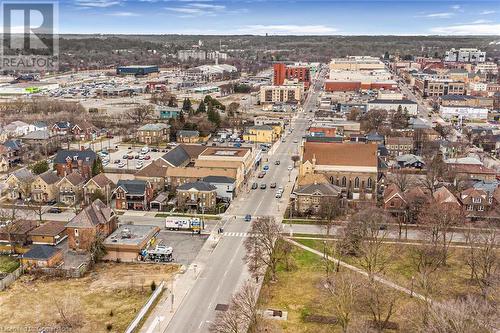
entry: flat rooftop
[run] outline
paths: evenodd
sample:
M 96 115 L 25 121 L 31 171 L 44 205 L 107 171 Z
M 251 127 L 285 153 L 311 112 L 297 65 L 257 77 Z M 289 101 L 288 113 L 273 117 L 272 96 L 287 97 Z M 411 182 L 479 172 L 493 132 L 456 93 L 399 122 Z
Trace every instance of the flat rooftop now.
M 202 156 L 212 156 L 233 157 L 244 157 L 250 149 L 251 148 L 235 148 L 215 147 L 210 147 L 206 149 L 199 155 Z
M 123 245 L 140 246 L 143 242 L 151 237 L 160 230 L 157 226 L 147 225 L 121 225 L 109 236 L 104 240 L 104 245 Z

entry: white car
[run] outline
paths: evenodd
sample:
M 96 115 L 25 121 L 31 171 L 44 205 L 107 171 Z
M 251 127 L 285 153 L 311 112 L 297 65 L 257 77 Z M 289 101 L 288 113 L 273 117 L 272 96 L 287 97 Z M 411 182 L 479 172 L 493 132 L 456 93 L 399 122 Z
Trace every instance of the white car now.
M 121 162 L 118 164 L 118 168 L 124 168 L 125 167 L 125 163 Z
M 150 151 L 148 147 L 144 147 L 141 149 L 141 153 L 143 154 L 146 154 Z
M 288 166 L 287 170 L 289 171 L 293 170 L 293 167 L 292 166 Z
M 277 191 L 275 195 L 275 198 L 281 198 L 282 196 L 282 192 L 278 191 Z
M 136 169 L 140 169 L 144 166 L 141 164 L 137 164 L 136 167 Z

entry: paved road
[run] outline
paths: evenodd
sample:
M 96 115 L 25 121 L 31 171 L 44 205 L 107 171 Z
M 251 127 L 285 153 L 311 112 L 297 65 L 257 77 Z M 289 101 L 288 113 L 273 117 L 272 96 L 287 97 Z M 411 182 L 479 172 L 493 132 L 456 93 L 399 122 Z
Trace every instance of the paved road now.
M 182 332 L 199 333 L 208 331 L 209 325 L 216 315 L 214 309 L 217 304 L 227 304 L 231 296 L 249 276 L 246 266 L 243 260 L 245 253 L 243 242 L 245 233 L 249 231 L 250 223 L 245 223 L 241 217 L 250 213 L 253 217 L 275 215 L 280 221 L 286 207 L 297 172 L 295 167 L 290 173 L 287 168 L 293 164 L 290 157 L 297 153 L 302 137 L 305 133 L 307 126 L 306 116 L 302 113 L 292 121 L 293 132 L 287 135 L 284 142 L 280 142 L 276 150 L 263 165 L 269 165 L 270 169 L 264 179 L 251 179 L 250 184 L 254 181 L 267 184 L 267 190 L 255 189 L 243 193 L 231 205 L 223 221 L 224 225 L 224 234 L 211 254 L 208 258 L 192 289 L 187 294 L 168 325 L 163 331 L 175 333 Z M 311 108 L 315 102 L 322 82 L 315 82 L 307 99 L 304 104 L 304 110 Z M 275 189 L 270 189 L 268 185 L 275 181 L 278 187 L 283 185 L 285 192 L 282 199 L 275 198 Z M 280 160 L 280 165 L 275 165 L 275 160 Z

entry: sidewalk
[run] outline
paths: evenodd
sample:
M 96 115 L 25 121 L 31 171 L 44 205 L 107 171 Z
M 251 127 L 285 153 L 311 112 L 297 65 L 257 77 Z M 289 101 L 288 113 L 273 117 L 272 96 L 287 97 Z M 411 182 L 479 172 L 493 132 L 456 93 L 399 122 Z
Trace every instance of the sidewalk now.
M 209 237 L 198 254 L 195 260 L 187 267 L 183 266 L 180 273 L 175 276 L 174 280 L 168 283 L 162 296 L 158 303 L 151 312 L 140 330 L 141 333 L 165 332 L 176 311 L 180 306 L 184 298 L 192 289 L 201 273 L 205 268 L 207 260 L 220 240 L 221 236 L 216 233 L 215 228 Z

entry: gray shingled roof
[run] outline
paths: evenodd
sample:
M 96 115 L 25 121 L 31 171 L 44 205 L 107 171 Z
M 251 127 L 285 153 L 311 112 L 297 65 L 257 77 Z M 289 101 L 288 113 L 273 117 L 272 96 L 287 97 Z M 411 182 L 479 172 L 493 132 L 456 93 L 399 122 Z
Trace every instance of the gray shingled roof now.
M 318 193 L 319 195 L 332 196 L 338 196 L 341 192 L 341 188 L 338 186 L 328 183 L 320 183 L 316 184 L 312 184 L 306 185 L 299 188 L 294 192 L 298 194 L 311 195 Z
M 191 159 L 189 155 L 182 146 L 178 146 L 168 152 L 161 157 L 164 160 L 168 163 L 175 167 L 179 167 L 187 161 Z
M 117 184 L 117 188 L 120 187 L 126 192 L 129 194 L 135 194 L 139 195 L 144 194 L 146 190 L 147 182 L 143 180 L 119 180 Z
M 76 156 L 78 160 L 82 160 L 84 163 L 88 157 L 89 162 L 86 162 L 92 164 L 97 157 L 96 153 L 92 150 L 91 149 L 88 149 L 84 150 L 59 150 L 56 155 L 54 159 L 54 163 L 58 164 L 62 163 L 66 163 L 66 158 L 70 157 L 74 163 L 74 157 Z
M 49 170 L 45 172 L 39 175 L 39 176 L 45 183 L 49 185 L 57 183 L 60 179 L 57 175 L 56 173 L 51 170 Z
M 99 224 L 103 224 L 110 220 L 114 214 L 113 210 L 104 204 L 100 199 L 96 199 L 93 203 L 86 207 L 75 216 L 71 220 L 66 226 L 68 228 L 93 228 Z
M 50 132 L 47 130 L 40 130 L 36 131 L 33 131 L 22 137 L 22 139 L 41 140 L 46 140 L 50 138 L 51 136 Z
M 34 245 L 30 250 L 23 255 L 23 258 L 32 259 L 43 260 L 47 260 L 49 259 L 56 254 L 56 253 L 62 251 L 58 248 L 53 246 L 47 245 Z
M 177 132 L 177 136 L 188 137 L 195 137 L 199 136 L 199 131 L 193 130 L 178 130 Z
M 194 188 L 195 189 L 199 191 L 212 191 L 216 190 L 216 187 L 206 182 L 202 181 L 195 181 L 197 182 L 186 183 L 182 185 L 177 187 L 177 190 L 189 190 Z

